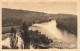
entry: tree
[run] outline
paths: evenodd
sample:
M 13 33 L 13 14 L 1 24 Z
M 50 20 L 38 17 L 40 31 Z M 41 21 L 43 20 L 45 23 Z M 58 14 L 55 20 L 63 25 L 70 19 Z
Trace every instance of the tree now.
M 12 27 L 11 30 L 10 42 L 10 45 L 12 49 L 14 49 L 19 48 L 17 46 L 18 38 L 16 36 L 16 29 L 15 31 L 14 27 Z
M 21 32 L 22 38 L 24 42 L 24 49 L 26 49 L 30 48 L 30 38 L 27 25 L 25 21 L 24 21 L 21 27 Z
M 17 34 L 16 33 L 16 29 L 15 31 L 14 27 L 11 28 L 11 33 Z

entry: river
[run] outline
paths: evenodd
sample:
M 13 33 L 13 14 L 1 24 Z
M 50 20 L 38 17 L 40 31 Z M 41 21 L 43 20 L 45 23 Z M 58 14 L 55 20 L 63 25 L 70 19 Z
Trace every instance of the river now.
M 42 23 L 38 23 L 34 24 L 30 27 L 29 26 L 29 30 L 33 30 L 33 31 L 37 30 L 44 34 L 49 38 L 53 39 L 54 42 L 54 38 L 56 38 L 67 43 L 73 44 L 73 46 L 78 46 L 77 45 L 77 39 L 76 35 L 65 30 L 60 30 L 62 29 L 57 28 L 57 25 L 56 20 L 50 20 L 52 21 Z M 76 48 L 77 48 L 78 47 L 76 47 Z

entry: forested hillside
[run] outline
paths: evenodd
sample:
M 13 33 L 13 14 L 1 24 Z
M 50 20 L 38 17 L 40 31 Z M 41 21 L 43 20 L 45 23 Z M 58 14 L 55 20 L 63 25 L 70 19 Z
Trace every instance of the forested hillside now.
M 63 28 L 70 32 L 78 34 L 77 33 L 77 15 L 69 14 L 61 14 L 63 13 L 56 14 L 52 14 L 41 12 L 32 11 L 24 10 L 11 9 L 7 8 L 2 8 L 2 27 L 6 28 L 5 27 L 14 26 L 21 25 L 22 23 L 22 22 L 26 21 L 28 26 L 30 26 L 35 23 L 38 23 L 47 22 L 51 20 L 54 20 L 54 18 L 57 22 L 57 26 L 62 29 Z M 5 29 L 5 31 L 6 30 L 8 29 Z M 3 32 L 4 32 L 4 31 L 3 30 Z
M 43 21 L 48 18 L 45 16 L 48 14 L 41 12 L 42 13 L 38 12 L 30 11 L 25 10 L 21 10 L 11 9 L 3 8 L 2 11 L 2 19 L 3 27 L 8 26 L 10 26 L 14 24 L 14 25 L 21 25 L 19 24 L 23 21 L 26 21 L 28 23 L 32 23 L 36 21 L 37 22 L 44 20 Z M 21 20 L 21 21 L 20 22 L 20 20 Z M 16 23 L 14 23 L 14 22 L 15 22 Z
M 26 20 L 27 24 L 31 24 L 37 22 L 42 22 L 49 21 L 51 19 L 60 19 L 61 17 L 61 19 L 73 17 L 73 18 L 78 16 L 70 14 L 50 14 L 42 12 L 38 12 L 25 10 L 19 10 L 13 9 L 3 8 L 2 11 L 2 26 L 4 27 L 9 26 L 20 25 L 24 20 L 25 22 Z

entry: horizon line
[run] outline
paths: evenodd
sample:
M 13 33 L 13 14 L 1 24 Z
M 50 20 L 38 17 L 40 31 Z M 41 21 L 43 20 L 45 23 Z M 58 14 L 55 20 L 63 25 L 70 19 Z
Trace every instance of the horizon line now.
M 76 14 L 65 13 L 50 13 L 39 11 L 35 11 L 31 10 L 21 9 L 9 8 L 1 8 L 4 9 L 8 9 L 19 10 L 26 11 L 30 11 L 42 13 L 49 14 L 67 14 L 74 15 L 78 15 Z

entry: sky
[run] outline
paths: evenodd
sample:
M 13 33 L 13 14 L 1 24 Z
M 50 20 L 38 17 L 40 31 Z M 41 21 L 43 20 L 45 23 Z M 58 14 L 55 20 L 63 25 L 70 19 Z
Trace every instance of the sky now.
M 77 14 L 77 3 L 75 2 L 3 2 L 2 4 L 2 8 L 6 8 L 17 9 L 27 10 L 34 11 L 42 12 L 55 14 L 58 13 L 72 14 Z

